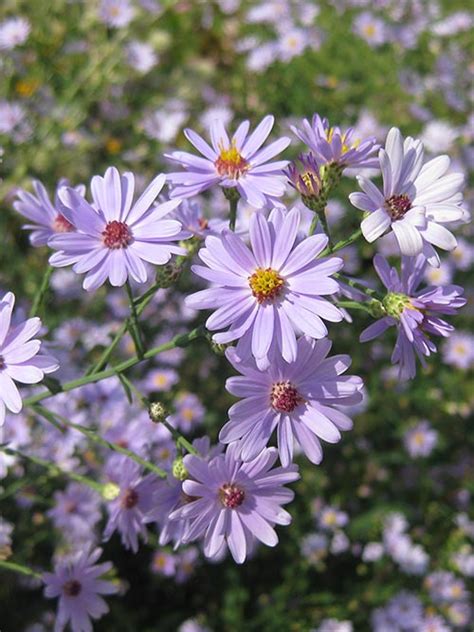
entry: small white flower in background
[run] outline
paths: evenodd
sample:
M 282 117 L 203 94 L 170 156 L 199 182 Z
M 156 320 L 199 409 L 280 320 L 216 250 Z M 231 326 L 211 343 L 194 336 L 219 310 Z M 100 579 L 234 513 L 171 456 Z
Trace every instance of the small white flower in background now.
M 0 23 L 0 50 L 11 50 L 18 46 L 22 45 L 27 39 L 31 30 L 31 26 L 28 20 L 19 16 L 9 18 Z
M 437 443 L 438 439 L 438 432 L 432 428 L 428 421 L 422 421 L 407 432 L 404 437 L 404 444 L 407 451 L 412 458 L 419 457 L 425 457 L 430 455 Z

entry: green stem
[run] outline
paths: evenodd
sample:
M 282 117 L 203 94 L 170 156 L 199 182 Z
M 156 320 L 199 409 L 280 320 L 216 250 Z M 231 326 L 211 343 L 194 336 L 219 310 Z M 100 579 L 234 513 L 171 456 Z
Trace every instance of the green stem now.
M 125 285 L 129 301 L 130 313 L 129 330 L 134 342 L 137 354 L 139 357 L 143 357 L 144 351 L 144 347 L 138 320 L 138 316 L 136 306 L 134 302 L 133 294 L 131 286 L 128 279 Z
M 41 574 L 26 566 L 15 562 L 10 561 L 0 560 L 0 568 L 24 575 L 33 577 L 41 579 L 42 575 Z
M 362 232 L 360 228 L 355 231 L 345 240 L 341 240 L 332 246 L 328 246 L 321 254 L 320 257 L 322 257 L 335 252 L 355 242 L 362 236 Z
M 338 280 L 358 290 L 368 296 L 376 299 L 382 302 L 383 298 L 377 291 L 367 287 L 360 283 L 352 279 L 351 279 L 340 273 L 336 273 L 332 276 Z
M 317 213 L 314 213 L 314 215 L 310 225 L 308 236 L 312 236 L 315 233 L 319 219 L 319 217 Z
M 143 358 L 137 356 L 108 369 L 102 370 L 65 383 L 58 387 L 58 392 L 68 392 L 87 384 L 98 382 L 102 380 L 122 373 L 135 366 L 144 360 L 150 359 L 163 352 L 178 347 L 184 347 L 204 334 L 204 330 L 201 326 L 186 334 L 175 336 L 172 340 L 157 347 L 151 349 L 144 353 Z M 24 406 L 30 406 L 51 397 L 54 394 L 49 391 L 43 391 L 24 400 Z
M 109 441 L 105 439 L 95 430 L 72 422 L 58 414 L 54 415 L 67 427 L 74 429 L 81 433 L 93 442 L 97 444 L 110 449 L 115 452 L 125 455 L 145 468 L 162 478 L 167 478 L 167 472 L 143 458 L 131 450 Z M 49 421 L 51 416 L 54 416 L 52 412 L 42 406 L 38 405 L 33 407 L 35 411 Z
M 45 296 L 48 290 L 49 286 L 50 279 L 53 272 L 53 268 L 48 265 L 45 272 L 40 286 L 35 296 L 30 312 L 29 316 L 33 317 L 37 315 L 40 309 Z
M 176 443 L 183 448 L 189 453 L 194 455 L 199 456 L 199 453 L 190 442 L 185 439 L 170 423 L 165 420 L 159 422 L 166 427 L 172 435 Z
M 229 217 L 229 226 L 230 230 L 235 231 L 235 229 L 237 213 L 238 197 L 233 197 L 229 199 L 230 210 Z
M 364 311 L 370 314 L 371 312 L 367 305 L 353 301 L 337 301 L 337 306 L 340 307 L 344 308 Z

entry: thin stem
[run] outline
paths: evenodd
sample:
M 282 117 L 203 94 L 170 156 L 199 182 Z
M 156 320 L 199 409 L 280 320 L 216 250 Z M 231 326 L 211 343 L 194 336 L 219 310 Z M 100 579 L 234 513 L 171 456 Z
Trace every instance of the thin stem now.
M 41 573 L 37 572 L 30 568 L 24 565 L 11 561 L 0 560 L 0 568 L 24 575 L 34 577 L 40 579 L 42 577 Z
M 125 285 L 129 301 L 130 313 L 130 317 L 129 330 L 134 342 L 137 354 L 139 357 L 143 357 L 144 351 L 144 347 L 138 320 L 138 316 L 136 306 L 134 302 L 133 294 L 131 286 L 128 278 Z
M 39 414 L 49 421 L 51 416 L 55 415 L 65 426 L 74 429 L 81 433 L 93 442 L 97 444 L 110 449 L 115 452 L 125 455 L 150 471 L 162 478 L 167 478 L 167 472 L 143 458 L 131 450 L 105 439 L 95 430 L 72 422 L 58 414 L 54 414 L 43 406 L 37 405 L 32 408 Z
M 98 382 L 109 377 L 115 376 L 126 371 L 135 366 L 144 360 L 150 359 L 163 352 L 178 347 L 184 347 L 204 334 L 204 330 L 201 326 L 186 334 L 175 336 L 172 340 L 157 347 L 151 349 L 144 353 L 143 358 L 135 357 L 125 361 L 115 366 L 65 383 L 59 386 L 59 392 L 68 392 L 87 384 Z M 51 397 L 54 394 L 49 391 L 43 391 L 24 400 L 24 406 L 30 406 Z
M 367 305 L 353 301 L 337 301 L 337 306 L 340 307 L 344 308 L 364 311 L 368 313 L 372 313 L 371 312 Z
M 194 446 L 173 427 L 170 423 L 165 420 L 159 422 L 166 427 L 172 435 L 175 442 L 187 451 L 188 453 L 199 456 L 199 453 Z
M 238 197 L 233 197 L 229 199 L 230 210 L 229 217 L 229 226 L 230 230 L 235 231 L 235 229 L 237 213 Z
M 319 219 L 318 214 L 316 213 L 314 213 L 314 215 L 310 225 L 309 231 L 308 235 L 311 236 L 315 233 Z
M 328 246 L 320 255 L 322 257 L 335 252 L 355 242 L 362 236 L 362 232 L 360 228 L 355 231 L 345 240 L 341 240 L 332 246 Z
M 49 283 L 53 272 L 53 268 L 48 265 L 45 272 L 40 286 L 35 296 L 30 312 L 30 317 L 33 317 L 37 315 L 40 309 L 44 299 L 49 287 Z
M 383 298 L 377 291 L 367 287 L 360 283 L 340 273 L 335 273 L 333 276 L 338 280 L 358 290 L 368 296 L 377 299 L 382 302 Z

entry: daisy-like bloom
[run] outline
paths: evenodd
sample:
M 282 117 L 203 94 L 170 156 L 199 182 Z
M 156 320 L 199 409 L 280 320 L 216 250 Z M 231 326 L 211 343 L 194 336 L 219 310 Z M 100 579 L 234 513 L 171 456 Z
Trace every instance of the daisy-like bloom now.
M 297 343 L 297 353 L 294 361 L 288 364 L 276 353 L 266 371 L 259 371 L 254 361 L 239 362 L 234 348 L 227 349 L 226 355 L 231 364 L 243 375 L 229 378 L 226 383 L 226 390 L 243 399 L 232 406 L 229 411 L 229 421 L 222 429 L 219 436 L 220 442 L 227 443 L 238 441 L 235 452 L 245 461 L 255 458 L 268 443 L 272 434 L 276 428 L 280 460 L 285 467 L 292 462 L 294 438 L 300 444 L 307 457 L 314 463 L 322 462 L 322 450 L 320 438 L 333 444 L 341 439 L 340 430 L 352 429 L 352 420 L 333 405 L 352 405 L 361 401 L 362 380 L 358 377 L 350 375 L 341 376 L 351 364 L 349 356 L 339 355 L 327 358 L 332 343 L 327 339 L 316 341 L 302 336 Z
M 11 50 L 18 46 L 22 45 L 27 39 L 31 30 L 31 26 L 28 20 L 20 16 L 16 16 L 7 19 L 0 23 L 0 50 Z
M 217 184 L 221 185 L 224 189 L 236 188 L 238 192 L 252 207 L 259 208 L 274 205 L 276 199 L 285 193 L 285 185 L 281 177 L 283 168 L 287 166 L 288 161 L 268 162 L 287 147 L 290 143 L 290 138 L 283 137 L 262 148 L 273 127 L 274 117 L 268 114 L 248 137 L 249 122 L 243 120 L 230 140 L 222 120 L 215 120 L 210 129 L 212 147 L 199 135 L 191 129 L 184 129 L 185 136 L 204 158 L 182 151 L 176 151 L 164 156 L 181 165 L 187 171 L 168 174 L 168 180 L 175 185 L 170 197 L 191 197 Z
M 236 455 L 234 446 L 229 446 L 225 454 L 217 456 L 208 462 L 194 455 L 187 455 L 184 459 L 184 464 L 193 480 L 184 480 L 182 488 L 191 501 L 171 513 L 170 519 L 189 519 L 189 525 L 184 538 L 185 542 L 204 537 L 204 552 L 207 558 L 216 558 L 228 546 L 235 561 L 240 564 L 244 562 L 256 539 L 269 546 L 275 546 L 279 540 L 273 527 L 277 524 L 288 525 L 291 521 L 291 515 L 281 507 L 293 499 L 294 493 L 283 486 L 298 479 L 299 475 L 296 464 L 285 468 L 279 467 L 272 469 L 278 457 L 278 451 L 273 448 L 264 449 L 256 459 L 246 463 L 241 462 Z
M 72 632 L 92 632 L 92 626 L 91 619 L 97 620 L 110 610 L 101 595 L 110 595 L 118 592 L 118 585 L 100 578 L 112 568 L 111 562 L 96 564 L 102 552 L 100 548 L 90 551 L 83 551 L 57 562 L 53 573 L 44 573 L 43 578 L 45 585 L 44 595 L 49 598 L 59 598 L 54 632 L 61 632 L 70 621 Z
M 422 141 L 408 137 L 404 140 L 398 128 L 392 128 L 388 133 L 385 146 L 379 153 L 379 160 L 383 178 L 383 191 L 379 190 L 370 180 L 362 176 L 358 176 L 358 182 L 363 192 L 353 192 L 349 197 L 353 206 L 369 213 L 360 225 L 365 238 L 371 243 L 387 231 L 393 231 L 397 240 L 400 251 L 403 255 L 414 256 L 422 253 L 432 266 L 439 266 L 440 261 L 434 246 L 447 250 L 453 250 L 456 246 L 456 239 L 442 224 L 458 221 L 462 219 L 464 211 L 461 207 L 464 176 L 460 173 L 447 174 L 451 162 L 447 155 L 439 156 L 423 164 L 424 152 Z
M 434 336 L 449 337 L 455 328 L 442 319 L 439 315 L 452 315 L 467 302 L 462 296 L 464 290 L 460 286 L 452 285 L 442 287 L 430 286 L 417 291 L 419 283 L 422 279 L 426 265 L 426 260 L 423 255 L 402 258 L 401 277 L 395 268 L 391 268 L 384 257 L 377 254 L 374 258 L 374 266 L 378 275 L 388 291 L 383 301 L 383 305 L 386 315 L 365 329 L 360 336 L 360 341 L 365 342 L 376 338 L 392 326 L 396 326 L 398 331 L 397 341 L 391 359 L 393 364 L 399 364 L 399 379 L 412 379 L 416 373 L 416 356 L 424 367 L 426 363 L 424 359 L 438 350 L 431 338 Z
M 126 457 L 120 457 L 112 464 L 117 473 L 114 477 L 119 488 L 118 496 L 108 504 L 109 519 L 104 532 L 104 539 L 108 540 L 116 529 L 121 535 L 122 543 L 127 549 L 131 549 L 135 554 L 138 550 L 138 534 L 147 542 L 147 533 L 145 524 L 150 521 L 148 517 L 156 502 L 158 479 L 152 474 L 142 477 L 140 466 Z
M 38 317 L 31 318 L 12 326 L 11 322 L 15 299 L 14 293 L 9 292 L 0 299 L 0 427 L 4 424 L 6 409 L 18 414 L 22 408 L 22 400 L 15 381 L 25 384 L 37 384 L 43 380 L 44 375 L 56 371 L 59 367 L 57 361 L 50 356 L 39 354 L 42 342 L 33 338 L 40 331 L 42 323 Z
M 291 127 L 292 131 L 302 142 L 306 144 L 322 163 L 335 166 L 341 169 L 357 167 L 358 168 L 369 168 L 378 167 L 377 159 L 374 155 L 379 147 L 374 136 L 361 141 L 353 138 L 354 130 L 350 127 L 345 133 L 338 127 L 330 127 L 328 120 L 319 116 L 318 114 L 314 114 L 311 123 L 307 119 L 303 119 L 302 129 L 295 126 Z
M 63 214 L 64 206 L 59 197 L 59 190 L 69 184 L 67 180 L 63 179 L 59 181 L 55 194 L 54 203 L 51 200 L 43 184 L 38 181 L 33 181 L 33 186 L 35 194 L 30 193 L 21 189 L 17 191 L 18 200 L 14 201 L 13 208 L 32 222 L 22 227 L 31 230 L 30 239 L 31 244 L 36 247 L 47 245 L 49 239 L 56 233 L 64 233 L 74 231 L 74 227 L 66 218 Z M 85 193 L 85 188 L 82 184 L 74 188 L 78 195 L 83 197 Z
M 403 439 L 405 447 L 409 454 L 412 458 L 429 456 L 436 445 L 438 440 L 438 432 L 432 428 L 428 421 L 423 421 L 407 431 Z
M 328 332 L 322 318 L 335 322 L 342 321 L 342 314 L 334 305 L 321 297 L 336 293 L 340 285 L 329 276 L 342 268 L 343 260 L 337 257 L 315 259 L 327 245 L 327 236 L 315 235 L 306 238 L 295 246 L 300 218 L 300 211 L 296 207 L 284 215 L 278 208 L 273 210 L 268 220 L 260 213 L 254 213 L 250 221 L 250 250 L 241 238 L 229 231 L 223 231 L 220 237 L 207 236 L 204 248 L 199 251 L 199 256 L 206 266 L 197 265 L 192 268 L 195 273 L 213 283 L 214 287 L 197 292 L 186 299 L 187 305 L 195 309 L 218 308 L 206 321 L 207 329 L 214 330 L 230 327 L 228 331 L 214 334 L 213 339 L 218 343 L 227 343 L 238 340 L 237 349 L 238 355 L 242 360 L 253 354 L 259 367 L 264 369 L 268 364 L 268 353 L 276 347 L 287 362 L 295 361 L 297 355 L 296 332 L 318 339 L 326 336 Z
M 166 215 L 178 206 L 182 200 L 176 199 L 152 206 L 167 178 L 162 174 L 158 175 L 145 190 L 136 202 L 132 205 L 136 178 L 130 171 L 121 175 L 115 167 L 109 167 L 104 177 L 94 176 L 91 182 L 93 206 L 70 187 L 61 188 L 58 195 L 64 205 L 62 212 L 67 221 L 74 227 L 75 231 L 56 235 L 50 238 L 48 245 L 59 252 L 53 254 L 50 260 L 51 265 L 58 267 L 72 265 L 75 273 L 87 273 L 82 286 L 88 291 L 97 289 L 108 279 L 113 286 L 123 286 L 130 275 L 137 283 L 146 283 L 148 274 L 145 262 L 157 265 L 165 265 L 173 254 L 183 255 L 187 251 L 174 243 L 185 237 L 180 222 L 174 219 L 164 219 Z

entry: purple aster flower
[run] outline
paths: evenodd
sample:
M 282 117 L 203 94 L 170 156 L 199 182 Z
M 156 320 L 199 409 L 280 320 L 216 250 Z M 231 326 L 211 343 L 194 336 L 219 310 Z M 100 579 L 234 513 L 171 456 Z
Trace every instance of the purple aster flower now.
M 41 341 L 33 338 L 39 331 L 42 324 L 40 319 L 36 317 L 23 321 L 12 327 L 11 322 L 15 299 L 14 293 L 9 292 L 0 299 L 0 426 L 4 424 L 6 409 L 18 414 L 22 408 L 22 400 L 15 381 L 25 384 L 35 384 L 41 382 L 46 374 L 56 371 L 60 367 L 55 359 L 46 355 L 39 354 L 41 347 Z
M 411 457 L 415 458 L 420 456 L 424 457 L 429 456 L 436 445 L 438 440 L 438 432 L 432 428 L 428 421 L 422 421 L 407 431 L 403 440 L 406 449 Z
M 134 17 L 135 11 L 128 0 L 101 0 L 99 11 L 99 17 L 108 27 L 119 28 L 127 26 Z
M 195 273 L 213 283 L 214 287 L 196 293 L 186 299 L 188 306 L 197 309 L 218 308 L 205 322 L 210 331 L 230 327 L 227 332 L 214 334 L 213 339 L 218 343 L 228 343 L 238 339 L 237 350 L 239 358 L 255 357 L 260 368 L 267 368 L 270 349 L 277 348 L 287 362 L 293 362 L 297 355 L 296 332 L 301 332 L 313 338 L 324 338 L 328 332 L 321 318 L 335 322 L 342 320 L 342 314 L 334 305 L 321 297 L 336 293 L 340 285 L 329 276 L 342 268 L 343 260 L 337 257 L 315 259 L 327 245 L 327 237 L 323 235 L 309 236 L 294 247 L 300 221 L 300 211 L 295 208 L 284 215 L 278 208 L 273 210 L 268 220 L 260 213 L 254 213 L 250 222 L 250 235 L 251 251 L 240 237 L 229 231 L 223 231 L 220 237 L 208 236 L 198 255 L 207 266 L 192 266 Z
M 244 463 L 236 457 L 234 446 L 229 446 L 225 454 L 217 456 L 208 462 L 194 455 L 187 455 L 184 459 L 185 466 L 193 480 L 184 480 L 183 491 L 193 500 L 171 513 L 171 519 L 189 519 L 190 523 L 185 534 L 184 541 L 189 541 L 204 537 L 204 552 L 207 558 L 215 558 L 228 546 L 235 561 L 240 564 L 245 561 L 248 549 L 252 547 L 255 538 L 269 546 L 276 546 L 278 538 L 274 529 L 275 524 L 288 525 L 291 521 L 291 515 L 283 509 L 281 505 L 290 503 L 295 494 L 282 486 L 298 479 L 299 475 L 295 465 L 271 469 L 277 460 L 277 450 L 273 448 L 265 449 L 252 461 Z
M 275 199 L 283 195 L 285 191 L 285 185 L 281 178 L 283 168 L 287 165 L 289 161 L 268 162 L 287 147 L 290 143 L 290 139 L 286 137 L 281 138 L 261 149 L 272 129 L 275 117 L 268 115 L 262 120 L 253 133 L 248 136 L 249 122 L 243 120 L 230 140 L 222 120 L 215 120 L 210 129 L 212 148 L 204 139 L 191 129 L 184 129 L 185 136 L 204 157 L 198 157 L 187 152 L 177 151 L 164 155 L 180 165 L 187 171 L 168 174 L 168 179 L 175 187 L 171 193 L 171 197 L 191 197 L 217 184 L 225 188 L 236 188 L 239 194 L 252 206 L 259 208 L 274 205 Z
M 149 514 L 153 508 L 156 500 L 158 479 L 152 474 L 143 477 L 140 466 L 126 457 L 118 457 L 110 468 L 115 470 L 111 478 L 119 487 L 118 496 L 108 504 L 109 519 L 104 531 L 104 540 L 108 540 L 116 529 L 120 532 L 123 545 L 135 553 L 138 551 L 138 535 L 142 536 L 145 542 L 147 541 L 147 532 L 145 524 L 150 521 Z
M 43 578 L 45 585 L 44 595 L 49 598 L 59 597 L 58 608 L 55 627 L 55 632 L 62 632 L 69 621 L 73 632 L 92 632 L 91 619 L 97 620 L 109 611 L 108 606 L 100 595 L 115 594 L 118 590 L 118 586 L 108 581 L 99 578 L 111 570 L 112 566 L 110 562 L 95 564 L 102 553 L 102 549 L 98 548 L 91 552 L 87 551 L 79 552 L 73 556 L 59 561 L 56 565 L 53 573 L 44 573 Z
M 295 126 L 290 127 L 294 134 L 310 148 L 320 162 L 338 166 L 343 169 L 356 167 L 361 168 L 378 167 L 377 159 L 374 155 L 379 147 L 374 136 L 363 141 L 353 138 L 354 130 L 350 127 L 345 133 L 338 127 L 330 127 L 328 120 L 319 116 L 318 114 L 314 114 L 311 123 L 307 119 L 303 119 L 302 130 Z
M 0 23 L 0 50 L 11 50 L 18 46 L 24 44 L 30 34 L 31 28 L 30 22 L 26 18 L 19 16 L 16 16 L 9 18 Z
M 190 232 L 193 237 L 205 238 L 208 234 L 218 234 L 226 227 L 228 227 L 228 221 L 222 219 L 216 218 L 209 219 L 204 216 L 203 210 L 201 204 L 195 200 L 183 199 L 181 206 L 173 212 L 172 217 L 181 222 L 183 229 Z
M 54 494 L 55 506 L 46 513 L 52 519 L 54 524 L 57 529 L 61 530 L 66 539 L 75 541 L 77 539 L 83 540 L 93 538 L 94 536 L 94 526 L 98 523 L 101 518 L 100 505 L 100 498 L 95 491 L 79 483 L 70 483 L 64 491 L 59 491 Z
M 395 234 L 401 253 L 408 256 L 414 256 L 423 253 L 431 265 L 439 266 L 439 258 L 433 246 L 452 251 L 456 246 L 456 239 L 442 224 L 461 220 L 463 216 L 461 188 L 465 177 L 460 173 L 447 174 L 451 162 L 447 155 L 438 156 L 423 165 L 424 151 L 422 141 L 408 137 L 404 140 L 398 128 L 392 128 L 388 133 L 385 146 L 379 153 L 379 160 L 383 178 L 383 191 L 379 190 L 371 181 L 362 176 L 357 176 L 362 192 L 351 193 L 349 197 L 352 205 L 370 214 L 361 222 L 361 229 L 367 241 L 372 242 L 390 229 Z
M 426 261 L 423 255 L 402 258 L 402 268 L 400 278 L 396 269 L 390 267 L 385 258 L 377 254 L 374 258 L 374 266 L 378 275 L 388 291 L 383 301 L 383 305 L 386 315 L 365 329 L 360 336 L 360 342 L 369 341 L 379 336 L 392 326 L 396 326 L 398 330 L 397 340 L 391 359 L 393 364 L 399 364 L 399 379 L 412 379 L 416 373 L 416 355 L 425 367 L 424 356 L 428 357 L 438 349 L 431 339 L 433 335 L 447 337 L 454 331 L 453 327 L 439 317 L 442 315 L 452 315 L 467 302 L 462 296 L 463 288 L 453 285 L 442 287 L 431 286 L 417 291 L 418 285 L 423 277 Z
M 175 575 L 176 570 L 177 558 L 175 554 L 169 553 L 165 551 L 156 551 L 153 556 L 151 567 L 152 572 L 162 575 L 166 577 L 171 577 Z
M 186 254 L 185 249 L 173 243 L 183 239 L 181 224 L 177 220 L 163 218 L 181 203 L 176 199 L 152 206 L 167 178 L 162 174 L 158 175 L 132 206 L 136 178 L 130 171 L 121 175 L 115 167 L 109 167 L 103 177 L 95 176 L 90 183 L 94 202 L 93 207 L 72 188 L 61 188 L 59 196 L 64 205 L 63 214 L 77 231 L 53 236 L 49 241 L 49 245 L 58 252 L 52 255 L 49 262 L 57 268 L 73 264 L 73 270 L 77 273 L 87 273 L 83 285 L 86 290 L 96 290 L 108 279 L 113 286 L 123 286 L 130 275 L 137 283 L 146 283 L 148 274 L 144 261 L 158 266 L 167 263 L 173 254 Z
M 462 331 L 454 332 L 450 339 L 446 341 L 442 348 L 443 360 L 448 364 L 462 370 L 468 370 L 474 366 L 474 335 L 468 332 Z
M 268 443 L 272 434 L 276 428 L 280 460 L 285 467 L 292 462 L 294 437 L 312 463 L 321 463 L 322 451 L 320 438 L 333 444 L 341 439 L 340 430 L 349 430 L 352 426 L 352 420 L 333 405 L 350 405 L 361 401 L 362 380 L 354 375 L 341 376 L 351 364 L 349 356 L 339 355 L 327 358 L 332 343 L 327 339 L 316 341 L 302 336 L 297 343 L 297 353 L 293 362 L 288 363 L 276 353 L 266 371 L 259 371 L 254 361 L 239 362 L 234 348 L 229 348 L 226 353 L 228 360 L 243 375 L 227 379 L 226 387 L 229 392 L 243 399 L 232 406 L 229 411 L 229 421 L 222 429 L 219 436 L 220 442 L 229 443 L 240 440 L 236 447 L 236 454 L 245 461 L 255 458 Z
M 193 393 L 183 392 L 178 395 L 174 401 L 176 412 L 168 417 L 168 422 L 185 433 L 188 433 L 195 429 L 195 427 L 203 422 L 205 411 L 205 409 L 197 396 Z
M 41 182 L 37 181 L 33 181 L 33 187 L 35 191 L 35 195 L 21 189 L 17 191 L 18 200 L 13 205 L 14 209 L 34 223 L 25 225 L 22 228 L 31 230 L 30 239 L 31 244 L 36 247 L 46 245 L 48 241 L 54 234 L 71 232 L 75 230 L 74 226 L 69 222 L 63 214 L 64 206 L 59 197 L 59 190 L 69 184 L 67 180 L 63 179 L 58 182 L 55 194 L 54 203 L 52 203 L 45 188 Z M 85 188 L 82 184 L 74 188 L 78 195 L 85 196 Z

